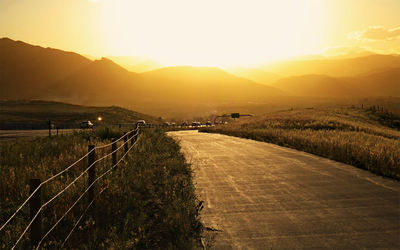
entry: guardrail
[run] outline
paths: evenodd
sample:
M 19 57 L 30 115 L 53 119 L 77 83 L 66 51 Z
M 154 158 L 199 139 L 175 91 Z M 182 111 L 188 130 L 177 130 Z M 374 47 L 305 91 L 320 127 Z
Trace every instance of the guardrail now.
M 137 125 L 136 128 L 125 133 L 124 135 L 108 144 L 100 146 L 88 145 L 88 152 L 83 156 L 60 172 L 41 182 L 41 179 L 30 179 L 30 194 L 26 199 L 7 220 L 0 228 L 0 232 L 14 219 L 21 209 L 29 204 L 30 210 L 30 221 L 11 248 L 14 249 L 22 239 L 30 227 L 31 229 L 30 237 L 32 248 L 39 249 L 41 245 L 46 238 L 57 226 L 81 199 L 88 193 L 88 205 L 75 223 L 63 242 L 63 247 L 89 208 L 93 206 L 97 197 L 107 188 L 103 188 L 95 197 L 95 184 L 101 179 L 112 171 L 126 156 L 129 152 L 136 144 L 139 138 L 140 129 Z M 47 232 L 42 235 L 42 230 L 41 211 L 63 193 L 75 184 L 82 177 L 88 172 L 88 182 L 87 187 L 75 201 Z M 41 202 L 41 193 L 44 185 L 65 173 L 82 161 L 87 158 L 88 160 L 88 167 L 83 171 L 65 187 L 43 204 Z M 104 160 L 111 157 L 111 166 L 96 178 L 96 164 Z M 111 147 L 111 152 L 101 157 L 96 160 L 96 150 L 108 148 Z M 122 155 L 117 161 L 117 151 L 124 150 Z M 122 142 L 122 144 L 118 146 L 118 142 Z

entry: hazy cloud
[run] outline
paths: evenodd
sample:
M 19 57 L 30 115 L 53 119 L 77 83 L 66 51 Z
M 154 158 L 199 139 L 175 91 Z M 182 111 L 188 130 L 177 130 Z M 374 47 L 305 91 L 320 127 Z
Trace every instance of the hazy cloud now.
M 348 38 L 352 39 L 363 40 L 391 40 L 400 39 L 400 27 L 393 28 L 391 29 L 380 26 L 371 26 L 361 31 L 357 31 L 353 32 L 348 35 Z

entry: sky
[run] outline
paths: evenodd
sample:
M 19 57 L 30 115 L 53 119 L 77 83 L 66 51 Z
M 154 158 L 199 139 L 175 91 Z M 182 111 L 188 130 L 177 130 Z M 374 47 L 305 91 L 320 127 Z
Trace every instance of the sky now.
M 150 58 L 166 65 L 222 66 L 251 65 L 305 55 L 316 54 L 332 55 L 365 50 L 384 54 L 400 53 L 400 0 L 216 0 L 34 0 L 0 0 L 0 37 L 6 37 L 45 47 L 51 47 L 97 57 L 110 56 L 137 56 Z

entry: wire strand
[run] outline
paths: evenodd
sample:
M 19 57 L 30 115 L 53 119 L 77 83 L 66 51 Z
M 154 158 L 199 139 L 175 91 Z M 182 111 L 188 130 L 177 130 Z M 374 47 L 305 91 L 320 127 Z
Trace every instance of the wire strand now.
M 115 164 L 109 169 L 101 175 L 94 180 L 81 195 L 72 205 L 59 219 L 50 229 L 42 238 L 38 245 L 36 249 L 38 249 L 43 240 L 47 237 L 50 233 L 62 220 L 72 209 L 75 206 L 94 184 L 104 176 L 110 172 L 121 162 L 131 149 L 136 143 L 136 141 L 128 150 L 119 160 L 116 164 Z
M 96 147 L 91 150 L 83 156 L 69 166 L 63 170 L 44 181 L 39 184 L 39 185 L 18 208 L 14 213 L 12 216 L 10 216 L 8 220 L 0 227 L 1 232 L 4 228 L 16 215 L 26 204 L 40 188 L 41 187 L 48 182 L 49 182 L 62 174 L 66 172 L 78 163 L 87 157 L 90 153 L 96 149 L 99 149 L 107 147 L 121 140 L 126 136 L 132 132 L 138 132 L 138 127 L 134 130 L 132 130 L 127 133 L 114 142 L 101 146 Z
M 100 196 L 103 191 L 106 191 L 104 190 L 108 188 L 106 187 L 107 188 L 103 188 L 99 193 L 89 204 L 86 208 L 85 210 L 79 218 L 75 223 L 73 227 L 65 239 L 61 246 L 61 248 L 63 248 L 65 244 L 68 240 L 69 238 L 72 234 L 76 227 L 79 223 L 83 217 L 86 213 L 89 208 L 90 208 L 94 201 L 96 199 Z
M 20 236 L 15 244 L 12 249 L 14 249 L 33 222 L 41 211 L 45 207 L 52 201 L 57 197 L 60 195 L 71 186 L 81 177 L 95 164 L 100 161 L 116 152 L 121 148 L 127 143 L 130 141 L 128 140 L 125 142 L 119 147 L 117 149 L 110 153 L 100 158 L 95 161 L 87 168 L 76 178 L 68 185 L 62 190 L 54 196 L 51 199 L 41 206 L 33 218 Z M 125 156 L 128 151 L 129 153 L 130 148 L 136 144 L 136 141 L 129 149 L 122 157 L 124 157 Z M 122 158 L 116 163 L 118 164 L 121 160 Z M 135 136 L 138 135 L 139 130 L 136 134 L 135 135 Z

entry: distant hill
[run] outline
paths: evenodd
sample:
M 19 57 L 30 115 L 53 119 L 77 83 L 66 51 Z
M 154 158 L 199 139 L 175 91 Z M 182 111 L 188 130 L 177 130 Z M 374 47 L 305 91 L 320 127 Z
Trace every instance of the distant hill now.
M 398 68 L 391 68 L 383 70 L 379 72 L 375 72 L 356 77 L 347 80 L 353 85 L 353 86 L 357 88 L 361 91 L 364 91 L 366 95 L 371 96 L 387 96 L 400 97 L 400 67 Z
M 55 82 L 52 88 L 47 93 L 46 91 L 45 99 L 88 105 L 122 105 L 127 106 L 135 102 L 130 102 L 130 99 L 134 100 L 136 95 L 134 91 L 136 84 L 138 84 L 137 78 L 137 74 L 130 72 L 108 59 L 102 57 L 102 59 L 93 61 L 93 62 L 64 78 Z
M 345 77 L 354 76 L 370 72 L 379 69 L 400 67 L 400 55 L 371 55 L 362 57 L 339 59 L 304 60 L 274 63 L 262 68 L 266 71 L 273 72 L 285 76 L 291 76 L 315 74 L 326 75 L 333 77 Z
M 0 99 L 11 99 L 40 98 L 43 93 L 52 86 L 54 82 L 60 80 L 90 64 L 90 60 L 78 54 L 72 52 L 68 52 L 50 48 L 43 48 L 38 46 L 34 46 L 20 41 L 16 41 L 6 38 L 0 38 L 0 84 L 1 88 L 0 95 Z
M 188 102 L 193 102 L 193 101 L 214 103 L 234 101 L 253 101 L 272 96 L 278 96 L 283 95 L 283 92 L 270 86 L 265 86 L 244 78 L 237 77 L 217 68 L 203 67 L 177 66 L 179 67 L 169 67 L 140 74 L 144 82 L 142 86 L 144 91 L 151 91 L 159 98 L 172 98 L 176 101 L 181 100 Z
M 107 58 L 115 62 L 130 71 L 140 73 L 150 71 L 161 68 L 165 66 L 157 62 L 150 59 L 140 57 L 130 56 L 109 56 Z
M 272 84 L 272 86 L 279 88 L 294 96 L 316 96 L 329 97 L 346 96 L 350 96 L 359 95 L 358 89 L 348 85 L 346 82 L 340 79 L 323 75 L 305 75 L 301 76 L 297 76 L 284 78 L 279 80 Z
M 77 54 L 53 49 L 47 49 L 7 39 L 2 39 L 4 45 L 3 50 L 7 52 L 7 56 L 1 55 L 1 59 L 7 66 L 2 69 L 2 74 L 6 76 L 1 79 L 2 92 L 1 99 L 42 99 L 88 105 L 114 105 L 129 106 L 136 110 L 148 110 L 149 106 L 153 105 L 153 110 L 158 107 L 172 104 L 183 107 L 189 105 L 209 105 L 214 103 L 242 101 L 242 102 L 255 101 L 271 96 L 282 95 L 281 91 L 274 88 L 262 85 L 246 79 L 234 76 L 216 68 L 190 67 L 173 67 L 165 68 L 140 74 L 129 71 L 110 60 L 106 58 L 99 60 L 92 61 Z M 18 55 L 12 59 L 12 54 Z M 14 48 L 11 52 L 8 48 Z M 20 65 L 24 65 L 23 71 Z
M 400 56 L 374 55 L 349 59 L 331 59 L 288 62 L 275 65 L 277 71 L 286 74 L 301 74 L 272 82 L 278 75 L 262 69 L 244 69 L 235 75 L 217 68 L 184 66 L 176 67 L 168 67 L 142 73 L 131 72 L 109 59 L 105 58 L 93 61 L 76 53 L 30 45 L 19 41 L 3 38 L 0 42 L 0 99 L 14 100 L 29 99 L 38 99 L 86 105 L 104 106 L 117 105 L 143 112 L 164 116 L 168 113 L 182 111 L 200 113 L 205 110 L 209 112 L 219 112 L 222 105 L 225 110 L 237 109 L 244 105 L 256 105 L 281 101 L 286 96 L 346 97 L 361 96 L 375 97 L 384 96 L 399 96 L 399 78 Z
M 263 84 L 268 85 L 282 77 L 280 75 L 273 73 L 264 71 L 257 68 L 250 68 L 238 67 L 236 68 L 232 68 L 226 69 L 228 72 L 232 74 L 237 76 L 246 78 L 255 82 Z
M 101 122 L 103 124 L 134 123 L 138 120 L 143 119 L 149 122 L 155 122 L 156 118 L 148 115 L 136 112 L 115 106 L 105 107 L 92 107 L 56 102 L 35 100 L 33 101 L 0 101 L 0 129 L 47 128 L 47 121 L 50 120 L 62 128 L 77 127 L 81 121 L 88 120 L 98 124 L 97 119 L 99 116 L 103 118 Z
M 354 77 L 332 77 L 324 75 L 307 75 L 283 78 L 273 83 L 274 84 L 271 85 L 295 96 L 309 96 L 332 97 L 341 97 L 382 96 L 387 96 L 400 97 L 400 68 L 393 68 L 381 71 Z

